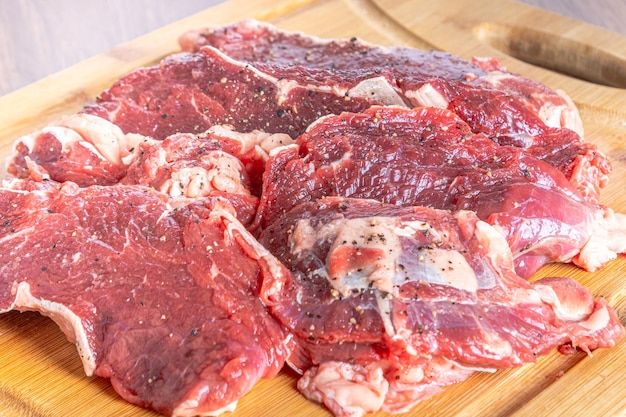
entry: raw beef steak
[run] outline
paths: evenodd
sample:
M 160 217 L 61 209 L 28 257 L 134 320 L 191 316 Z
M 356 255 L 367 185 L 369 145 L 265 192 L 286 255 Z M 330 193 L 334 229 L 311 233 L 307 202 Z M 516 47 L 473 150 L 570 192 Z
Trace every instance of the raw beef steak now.
M 172 416 L 188 416 L 234 409 L 236 403 L 261 378 L 269 378 L 280 370 L 287 354 L 285 343 L 287 334 L 267 312 L 258 297 L 261 281 L 266 274 L 279 275 L 283 269 L 242 227 L 227 201 L 217 198 L 175 209 L 171 208 L 165 195 L 143 186 L 95 186 L 80 188 L 70 182 L 62 185 L 15 180 L 13 189 L 0 189 L 0 312 L 34 310 L 51 317 L 77 347 L 86 373 L 109 378 L 116 391 L 129 402 Z
M 403 411 L 447 385 L 465 378 L 474 370 L 493 370 L 527 363 L 561 345 L 573 346 L 588 352 L 599 347 L 612 346 L 625 332 L 616 314 L 602 298 L 594 300 L 590 292 L 573 280 L 565 278 L 546 278 L 532 284 L 515 274 L 510 250 L 502 234 L 469 211 L 450 212 L 420 207 L 399 207 L 370 200 L 329 197 L 297 206 L 263 231 L 259 241 L 291 270 L 292 275 L 283 275 L 264 285 L 263 299 L 275 317 L 291 330 L 297 347 L 288 361 L 296 369 L 305 373 L 298 387 L 311 399 L 323 402 L 338 416 L 355 416 L 380 409 L 391 412 Z
M 185 52 L 166 57 L 158 66 L 138 69 L 119 80 L 79 114 L 69 116 L 16 141 L 8 170 L 17 179 L 5 180 L 0 197 L 0 312 L 34 310 L 50 316 L 77 347 L 87 373 L 109 378 L 116 391 L 128 401 L 171 416 L 212 415 L 231 410 L 259 379 L 275 376 L 286 359 L 302 375 L 297 386 L 308 398 L 323 403 L 338 416 L 357 416 L 378 410 L 401 412 L 476 371 L 523 365 L 561 345 L 563 352 L 611 346 L 625 333 L 613 309 L 570 278 L 547 278 L 531 283 L 524 280 L 546 262 L 573 262 L 592 271 L 626 250 L 626 218 L 596 203 L 611 169 L 608 159 L 591 144 L 583 142 L 579 113 L 565 94 L 507 71 L 497 60 L 476 58 L 471 63 L 446 53 L 376 46 L 356 39 L 323 40 L 250 20 L 233 25 L 190 32 L 180 38 Z
M 626 216 L 586 201 L 561 172 L 517 147 L 498 145 L 483 134 L 473 134 L 467 124 L 450 111 L 436 108 L 421 108 L 373 107 L 361 113 L 345 113 L 320 119 L 297 139 L 297 143 L 273 154 L 268 163 L 264 178 L 264 188 L 254 227 L 262 230 L 298 204 L 330 196 L 376 199 L 382 202 L 405 206 L 419 205 L 448 210 L 473 210 L 483 219 L 504 231 L 514 256 L 518 274 L 527 278 L 546 262 L 573 262 L 592 272 L 626 250 Z
M 232 25 L 191 31 L 181 37 L 180 42 L 184 50 L 206 52 L 214 47 L 233 59 L 250 64 L 262 73 L 281 80 L 285 85 L 304 86 L 310 89 L 330 91 L 347 98 L 364 97 L 387 105 L 430 106 L 450 109 L 464 119 L 475 133 L 483 132 L 498 143 L 522 147 L 538 158 L 546 161 L 564 173 L 587 199 L 597 203 L 598 193 L 606 184 L 611 167 L 607 159 L 594 145 L 582 142 L 582 123 L 576 107 L 564 92 L 552 90 L 543 84 L 509 72 L 494 58 L 476 59 L 471 63 L 447 53 L 398 47 L 383 47 L 352 39 L 321 39 L 300 33 L 280 30 L 271 25 L 249 20 Z

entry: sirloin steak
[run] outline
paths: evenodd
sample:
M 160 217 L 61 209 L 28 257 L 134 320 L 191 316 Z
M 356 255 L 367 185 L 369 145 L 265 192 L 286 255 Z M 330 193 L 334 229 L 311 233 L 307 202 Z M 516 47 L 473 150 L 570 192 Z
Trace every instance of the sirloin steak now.
M 138 133 L 159 140 L 176 133 L 202 133 L 215 124 L 231 125 L 236 131 L 245 132 L 259 130 L 271 133 L 284 133 L 294 137 L 303 132 L 310 123 L 325 114 L 337 113 L 344 110 L 359 111 L 369 107 L 371 101 L 358 97 L 346 99 L 324 89 L 317 89 L 280 80 L 262 72 L 247 63 L 235 60 L 214 49 L 207 48 L 198 53 L 180 53 L 166 57 L 158 66 L 138 69 L 123 77 L 101 94 L 95 103 L 86 107 L 82 112 L 102 117 L 114 123 L 127 133 Z
M 474 370 L 488 370 L 523 365 L 557 347 L 566 344 L 588 351 L 599 347 L 611 346 L 623 335 L 624 330 L 616 314 L 602 298 L 595 300 L 589 291 L 572 279 L 548 278 L 531 283 L 515 274 L 511 254 L 506 241 L 498 231 L 468 211 L 451 212 L 421 207 L 400 207 L 371 200 L 328 197 L 321 200 L 300 204 L 265 228 L 259 241 L 291 270 L 292 275 L 284 275 L 265 284 L 262 298 L 271 311 L 293 334 L 296 347 L 288 360 L 293 367 L 304 374 L 297 387 L 308 397 L 323 403 L 338 416 L 356 416 L 375 411 L 402 412 L 449 384 L 465 379 Z
M 287 353 L 285 343 L 287 334 L 268 313 L 257 297 L 264 274 L 281 275 L 282 267 L 253 240 L 238 221 L 227 201 L 217 198 L 173 209 L 164 195 L 144 186 L 92 186 L 82 189 L 71 183 L 58 184 L 14 180 L 12 189 L 0 188 L 0 312 L 34 310 L 52 318 L 76 345 L 87 374 L 109 378 L 116 391 L 127 401 L 172 416 L 214 415 L 222 411 L 233 410 L 237 402 L 259 379 L 273 377 L 281 368 Z
M 306 133 L 297 138 L 296 144 L 275 152 L 268 162 L 264 179 L 264 187 L 254 226 L 262 230 L 298 204 L 330 196 L 337 196 L 372 199 L 401 206 L 423 206 L 451 210 L 473 210 L 482 219 L 502 230 L 512 250 L 518 274 L 527 278 L 547 262 L 573 262 L 591 272 L 626 251 L 626 216 L 614 213 L 611 209 L 587 202 L 560 171 L 515 146 L 498 145 L 483 134 L 474 134 L 466 123 L 451 111 L 434 108 L 407 109 L 389 106 L 374 106 L 363 112 L 326 116 L 310 126 Z

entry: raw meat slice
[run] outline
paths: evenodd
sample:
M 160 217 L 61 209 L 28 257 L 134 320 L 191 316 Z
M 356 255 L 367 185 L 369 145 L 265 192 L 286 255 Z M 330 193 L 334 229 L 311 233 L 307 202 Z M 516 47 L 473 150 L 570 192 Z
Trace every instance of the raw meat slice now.
M 293 143 L 291 138 L 284 134 L 269 134 L 257 131 L 246 133 L 237 132 L 226 126 L 217 125 L 202 134 L 196 135 L 189 133 L 175 134 L 162 141 L 143 142 L 135 153 L 136 157 L 128 168 L 126 176 L 120 182 L 124 184 L 139 184 L 154 188 L 173 198 L 182 200 L 183 205 L 190 199 L 195 199 L 211 196 L 222 196 L 228 199 L 237 210 L 238 219 L 247 226 L 254 218 L 261 189 L 262 173 L 270 152 L 276 147 Z
M 268 378 L 280 371 L 287 353 L 287 334 L 267 312 L 257 297 L 264 274 L 280 275 L 283 267 L 254 241 L 235 217 L 227 201 L 219 198 L 172 209 L 166 196 L 143 186 L 95 186 L 80 188 L 70 182 L 56 186 L 43 182 L 13 180 L 14 189 L 0 189 L 0 312 L 34 310 L 51 317 L 77 347 L 86 373 L 109 378 L 116 391 L 127 401 L 172 416 L 210 415 L 234 409 L 236 403 L 261 378 Z
M 546 126 L 554 128 L 565 127 L 575 132 L 581 137 L 585 136 L 581 118 L 575 105 L 567 93 L 560 89 L 553 90 L 540 83 L 510 72 L 495 58 L 473 57 L 472 62 L 482 68 L 487 73 L 476 79 L 477 84 L 481 84 L 487 86 L 491 85 L 494 89 L 513 96 L 531 112 L 537 115 Z
M 124 134 L 119 127 L 101 118 L 85 114 L 64 116 L 43 129 L 17 139 L 13 146 L 13 152 L 8 161 L 7 172 L 18 178 L 31 178 L 36 180 L 51 179 L 58 182 L 71 181 L 83 186 L 94 185 L 109 185 L 117 183 L 126 173 L 126 169 L 133 157 L 132 152 L 141 142 L 153 142 L 148 138 L 134 134 Z
M 426 400 L 447 386 L 464 380 L 474 372 L 469 369 L 463 368 L 452 362 L 439 358 L 423 358 L 420 364 L 413 364 L 399 369 L 384 362 L 365 365 L 360 365 L 350 362 L 327 361 L 308 369 L 298 381 L 297 387 L 309 400 L 324 404 L 336 417 L 358 417 L 367 413 L 381 410 L 390 413 L 400 413 L 407 412 L 419 402 Z
M 381 97 L 390 96 L 383 104 L 408 104 L 419 106 L 447 107 L 450 100 L 465 89 L 475 88 L 503 93 L 508 97 L 507 102 L 514 101 L 548 126 L 568 128 L 582 135 L 582 123 L 576 107 L 564 92 L 552 90 L 538 82 L 510 73 L 494 58 L 475 58 L 472 63 L 445 52 L 425 51 L 402 47 L 383 47 L 355 39 L 323 39 L 301 33 L 281 30 L 272 25 L 252 20 L 247 20 L 226 26 L 205 28 L 188 31 L 180 37 L 179 42 L 183 50 L 197 52 L 206 46 L 218 49 L 234 59 L 250 63 L 278 78 L 305 80 L 314 85 L 324 86 L 331 82 L 339 95 L 347 94 L 354 96 L 352 89 L 365 79 L 370 79 L 369 84 L 379 87 L 368 94 Z M 493 125 L 487 129 L 499 129 L 503 126 Z M 379 91 L 389 91 L 388 95 L 378 95 Z M 508 125 L 509 129 L 516 129 L 514 125 Z M 495 102 L 502 103 L 502 96 Z
M 227 151 L 243 151 L 242 143 L 228 138 L 225 142 L 223 137 L 210 134 L 196 135 L 188 133 L 186 134 L 175 134 L 162 141 L 142 143 L 136 153 L 137 157 L 129 166 L 126 175 L 121 179 L 120 184 L 138 184 L 158 190 L 176 201 L 175 205 L 186 205 L 192 200 L 220 196 L 229 200 L 235 209 L 239 220 L 245 225 L 249 224 L 254 218 L 259 198 L 253 194 L 253 181 L 242 161 Z M 257 159 L 248 158 L 248 167 L 258 170 L 266 157 Z M 259 188 L 261 184 L 254 184 L 254 188 Z M 255 178 L 260 176 L 256 173 Z
M 223 151 L 219 143 L 206 138 L 200 138 L 192 134 L 178 134 L 169 137 L 161 142 L 140 145 L 137 158 L 129 167 L 127 174 L 119 183 L 128 185 L 137 184 L 152 188 L 169 196 L 175 206 L 188 204 L 190 200 L 221 196 L 228 200 L 236 210 L 238 219 L 245 225 L 249 224 L 254 218 L 259 199 L 251 194 L 251 181 L 241 161 L 228 153 Z
M 84 113 L 96 115 L 115 123 L 125 132 L 137 133 L 160 140 L 175 133 L 202 133 L 215 124 L 231 125 L 239 132 L 259 130 L 271 133 L 284 133 L 294 137 L 303 132 L 310 123 L 322 115 L 339 112 L 343 110 L 359 111 L 369 107 L 370 101 L 363 98 L 354 98 L 338 96 L 328 89 L 315 88 L 279 79 L 264 73 L 244 62 L 233 60 L 217 50 L 208 48 L 198 53 L 182 53 L 168 56 L 158 66 L 138 69 L 119 80 L 99 97 L 96 103 L 85 108 Z
M 187 51 L 203 51 L 208 48 L 218 49 L 233 59 L 248 63 L 262 72 L 291 84 L 332 91 L 339 96 L 369 98 L 386 105 L 430 106 L 451 109 L 467 122 L 475 133 L 483 132 L 499 143 L 510 144 L 527 149 L 537 158 L 545 160 L 563 172 L 589 201 L 597 203 L 600 189 L 606 185 L 611 168 L 607 158 L 592 144 L 582 142 L 582 123 L 575 105 L 563 91 L 555 91 L 540 83 L 509 72 L 494 58 L 475 58 L 471 63 L 447 53 L 398 47 L 383 47 L 352 39 L 322 39 L 295 32 L 284 31 L 268 24 L 250 20 L 227 26 L 193 30 L 180 37 L 180 45 Z
M 252 20 L 247 20 L 230 25 L 197 29 L 186 32 L 178 39 L 183 51 L 197 52 L 206 46 L 216 48 L 234 59 L 250 63 L 278 78 L 292 79 L 294 75 L 314 85 L 324 86 L 331 82 L 339 95 L 355 96 L 355 89 L 366 91 L 357 86 L 362 80 L 375 78 L 367 84 L 380 87 L 367 93 L 378 98 L 386 104 L 408 104 L 419 106 L 447 107 L 449 101 L 464 89 L 473 87 L 503 93 L 511 98 L 505 101 L 514 101 L 548 126 L 569 128 L 582 136 L 583 132 L 582 122 L 575 106 L 564 91 L 550 89 L 541 83 L 510 73 L 494 58 L 475 58 L 470 62 L 448 53 L 436 51 L 424 51 L 403 47 L 383 47 L 356 39 L 324 39 L 298 32 L 283 31 L 270 24 Z M 509 129 L 517 128 L 510 124 Z
M 420 205 L 447 210 L 474 210 L 481 219 L 501 228 L 506 235 L 515 259 L 517 273 L 527 278 L 546 262 L 573 262 L 592 272 L 626 250 L 626 216 L 614 213 L 611 209 L 589 203 L 582 197 L 561 172 L 517 147 L 498 145 L 482 134 L 473 134 L 465 122 L 448 110 L 429 108 L 408 109 L 374 106 L 360 114 L 346 113 L 336 116 L 328 116 L 311 125 L 308 131 L 297 139 L 297 144 L 275 152 L 268 162 L 264 178 L 264 188 L 254 227 L 263 230 L 284 213 L 301 203 L 331 196 L 375 199 L 387 203 L 408 206 Z
M 464 379 L 474 370 L 491 370 L 525 364 L 561 345 L 572 346 L 588 352 L 596 348 L 613 346 L 625 332 L 616 314 L 602 298 L 596 299 L 574 279 L 548 278 L 531 283 L 515 274 L 510 250 L 503 235 L 469 211 L 450 212 L 422 207 L 400 207 L 371 200 L 329 197 L 299 205 L 263 231 L 259 241 L 293 272 L 265 284 L 262 296 L 274 316 L 292 331 L 296 348 L 288 360 L 295 369 L 306 372 L 298 386 L 310 399 L 324 402 L 337 416 L 360 415 L 377 407 L 390 412 L 402 411 L 431 395 L 445 385 Z M 361 392 L 374 392 L 363 400 Z
M 487 132 L 493 140 L 502 145 L 510 145 L 523 148 L 531 155 L 548 163 L 563 172 L 580 194 L 591 203 L 597 204 L 601 189 L 607 185 L 612 167 L 607 157 L 599 151 L 595 145 L 581 141 L 580 136 L 572 130 L 545 126 L 537 115 L 527 109 L 526 104 L 521 100 L 505 99 L 507 93 L 481 88 L 464 87 L 458 90 L 458 94 L 452 99 L 447 107 L 466 121 L 474 132 Z M 526 85 L 516 93 L 516 97 L 525 97 L 525 95 L 538 94 L 539 87 Z M 511 135 L 511 130 L 520 129 L 515 135 Z M 491 130 L 484 129 L 485 125 L 490 126 Z

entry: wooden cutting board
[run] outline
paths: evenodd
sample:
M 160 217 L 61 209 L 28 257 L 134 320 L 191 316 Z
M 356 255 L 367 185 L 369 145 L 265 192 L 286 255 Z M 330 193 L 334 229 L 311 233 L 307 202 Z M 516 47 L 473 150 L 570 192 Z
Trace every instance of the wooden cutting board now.
M 167 54 L 178 51 L 176 39 L 185 30 L 209 24 L 225 24 L 250 17 L 269 21 L 283 28 L 325 37 L 358 37 L 375 43 L 445 50 L 466 58 L 473 56 L 496 56 L 511 70 L 568 92 L 580 108 L 586 131 L 586 140 L 595 143 L 611 158 L 614 167 L 610 183 L 603 195 L 603 204 L 626 213 L 626 39 L 601 29 L 511 1 L 493 0 L 468 3 L 461 0 L 283 0 L 232 0 L 166 27 L 1 98 L 0 103 L 0 156 L 6 158 L 16 137 L 39 128 L 61 115 L 76 112 L 119 77 L 137 67 L 154 63 Z M 493 374 L 478 374 L 415 407 L 407 416 L 539 416 L 600 417 L 626 415 L 626 340 L 614 348 L 599 350 L 590 357 L 581 353 L 567 357 L 556 353 L 540 359 L 538 363 Z M 120 399 L 104 378 L 86 378 L 75 350 L 52 321 L 37 314 L 13 312 L 0 316 L 0 416 L 34 416 L 156 416 L 152 412 L 135 407 Z M 287 369 L 274 379 L 262 382 L 241 401 L 234 415 L 242 417 L 285 416 L 325 416 L 330 414 L 321 407 L 306 401 L 295 389 L 296 375 Z M 602 270 L 592 274 L 564 265 L 545 267 L 539 275 L 574 276 L 617 309 L 622 322 L 626 324 L 626 258 L 622 256 Z

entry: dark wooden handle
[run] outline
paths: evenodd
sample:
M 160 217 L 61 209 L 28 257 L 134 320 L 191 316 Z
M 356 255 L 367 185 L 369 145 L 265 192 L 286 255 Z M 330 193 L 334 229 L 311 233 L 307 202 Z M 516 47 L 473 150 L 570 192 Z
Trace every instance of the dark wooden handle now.
M 523 61 L 584 80 L 603 85 L 613 87 L 626 88 L 626 55 L 604 49 L 602 45 L 596 45 L 592 37 L 588 42 L 563 36 L 559 37 L 551 33 L 534 28 L 496 23 L 485 23 L 476 27 L 475 33 L 478 39 L 507 54 Z

